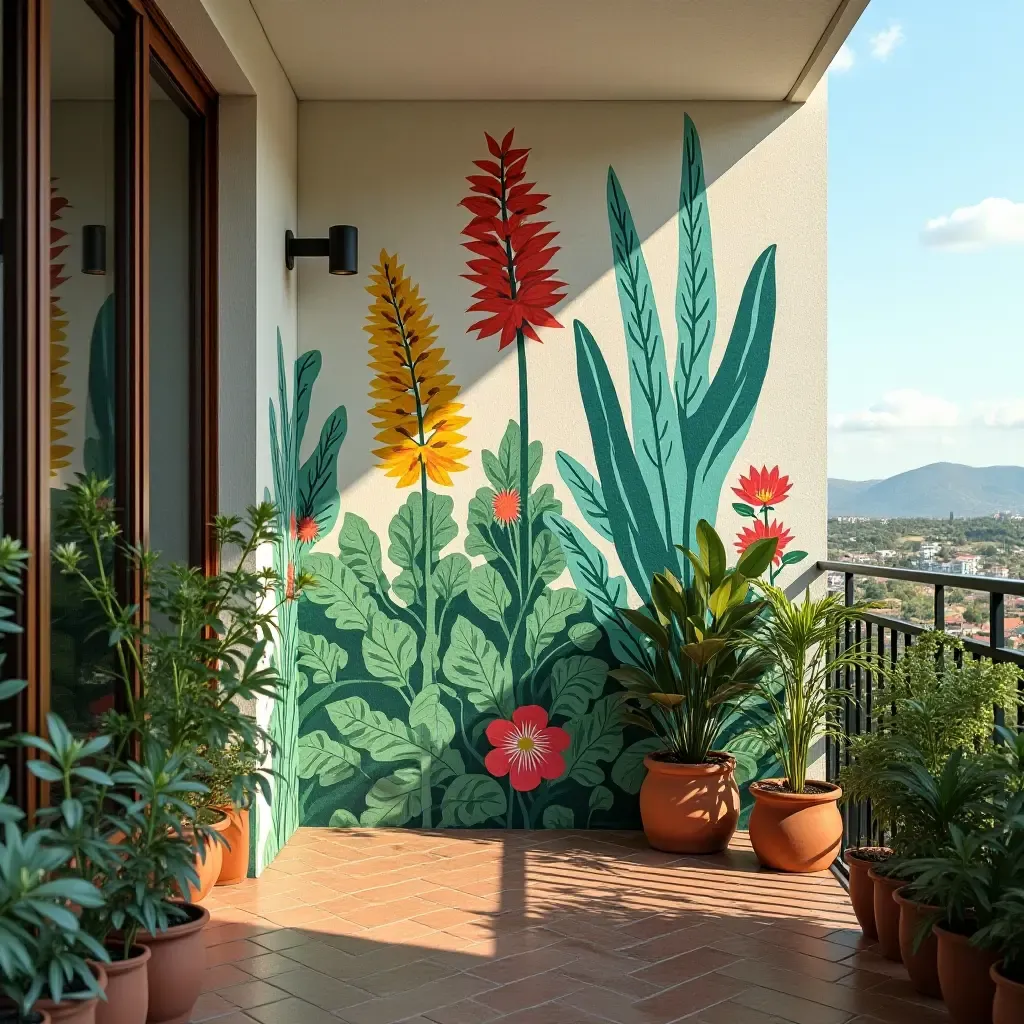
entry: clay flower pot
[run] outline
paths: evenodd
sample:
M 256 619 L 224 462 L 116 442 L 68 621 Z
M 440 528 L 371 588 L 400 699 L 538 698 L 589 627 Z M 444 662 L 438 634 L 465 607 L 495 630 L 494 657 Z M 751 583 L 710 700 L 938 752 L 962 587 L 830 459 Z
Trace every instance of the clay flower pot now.
M 224 845 L 212 838 L 204 841 L 205 854 L 200 853 L 199 845 L 193 833 L 192 838 L 196 846 L 195 859 L 195 867 L 199 881 L 198 888 L 190 885 L 186 902 L 197 903 L 206 898 L 217 882 L 222 868 Z M 218 820 L 211 823 L 210 828 L 223 835 L 230 828 L 230 820 L 226 813 L 220 810 Z
M 740 811 L 740 796 L 734 777 L 735 759 L 723 752 L 711 752 L 718 759 L 708 764 L 691 765 L 662 760 L 655 756 L 647 756 L 644 761 L 647 773 L 640 790 L 640 811 L 646 837 L 653 848 L 669 852 L 698 854 L 720 852 L 727 847 L 737 827 Z
M 106 1002 L 97 1004 L 95 1017 L 96 1024 L 145 1024 L 148 1010 L 148 965 L 151 954 L 147 946 L 137 944 L 132 947 L 130 957 L 123 959 L 113 959 L 105 966 L 107 975 Z M 108 945 L 108 950 L 113 957 L 115 949 Z M 121 952 L 120 946 L 116 952 Z
M 896 891 L 907 884 L 905 880 L 879 875 L 873 867 L 868 874 L 873 883 L 873 906 L 879 949 L 883 956 L 895 962 L 901 962 L 900 935 L 900 907 L 893 898 Z
M 886 848 L 851 848 L 844 851 L 844 858 L 849 870 L 849 893 L 855 914 L 865 936 L 870 939 L 877 939 L 877 933 L 874 916 L 874 882 L 869 876 L 870 868 L 885 860 L 886 856 L 863 856 L 868 849 L 887 856 L 889 852 Z
M 249 865 L 249 809 L 237 809 L 230 806 L 221 809 L 227 814 L 228 822 L 227 827 L 223 834 L 228 846 L 222 847 L 222 864 L 216 885 L 229 885 L 236 884 L 247 877 Z
M 749 821 L 749 837 L 758 860 L 765 867 L 792 873 L 814 872 L 828 869 L 839 853 L 843 831 L 843 822 L 836 803 L 842 794 L 840 787 L 815 780 L 808 785 L 822 792 L 793 793 L 785 790 L 786 779 L 771 779 L 753 783 L 749 787 L 755 803 Z
M 53 1024 L 95 1024 L 97 1006 L 100 1001 L 97 996 L 90 999 L 80 1000 L 65 999 L 60 1002 L 55 1002 L 49 999 L 38 1000 L 33 1009 L 46 1015 Z M 89 965 L 101 989 L 105 991 L 107 984 L 107 976 L 104 965 L 93 963 Z
M 179 905 L 188 913 L 188 920 L 157 934 L 140 933 L 138 940 L 150 948 L 151 954 L 147 969 L 149 993 L 148 1024 L 186 1024 L 201 990 L 207 960 L 201 931 L 209 921 L 209 912 L 203 907 L 187 902 Z
M 1000 971 L 1000 964 L 994 964 L 990 969 L 990 976 L 996 985 L 996 992 L 993 1005 L 992 1024 L 1017 1024 L 1024 1019 L 1024 984 L 1017 982 L 1005 977 Z
M 915 951 L 916 940 L 920 930 L 926 921 L 935 919 L 937 908 L 916 902 L 904 896 L 901 890 L 892 895 L 899 908 L 899 943 L 902 961 L 907 970 L 912 985 L 917 992 L 936 999 L 941 998 L 937 962 L 937 940 L 933 931 L 929 930 L 928 936 Z
M 969 937 L 935 925 L 933 929 L 938 941 L 937 954 L 939 984 L 952 1024 L 993 1024 L 993 1003 L 997 987 L 990 970 L 999 958 L 999 953 L 971 945 Z

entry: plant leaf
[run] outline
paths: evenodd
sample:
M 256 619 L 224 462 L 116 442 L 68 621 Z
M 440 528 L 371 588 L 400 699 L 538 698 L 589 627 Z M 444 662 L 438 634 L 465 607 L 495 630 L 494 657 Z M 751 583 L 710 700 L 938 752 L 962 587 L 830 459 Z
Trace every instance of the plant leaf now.
M 379 612 L 370 623 L 370 630 L 362 638 L 362 654 L 367 671 L 376 678 L 390 686 L 400 688 L 410 684 L 410 673 L 418 654 L 416 633 L 408 623 L 398 620 L 392 620 Z
M 557 451 L 555 458 L 556 466 L 563 481 L 570 491 L 580 512 L 589 525 L 604 538 L 610 541 L 614 540 L 608 518 L 608 513 L 604 496 L 599 482 L 576 460 L 563 451 Z
M 555 661 L 547 684 L 550 694 L 549 714 L 553 719 L 557 714 L 570 718 L 577 718 L 585 713 L 591 701 L 597 698 L 604 688 L 608 673 L 608 666 L 604 661 L 583 655 L 575 655 Z
M 297 647 L 298 665 L 312 670 L 311 681 L 315 686 L 335 682 L 348 661 L 348 654 L 343 648 L 318 634 L 310 634 L 300 630 L 298 634 L 298 643 Z
M 511 601 L 511 595 L 500 573 L 490 564 L 473 567 L 469 577 L 468 595 L 474 606 L 492 621 L 503 622 L 504 614 Z
M 365 519 L 348 511 L 344 517 L 338 541 L 339 545 L 339 558 L 356 576 L 365 586 L 386 588 L 386 579 L 383 572 L 380 540 Z
M 305 555 L 302 564 L 303 570 L 312 573 L 316 579 L 316 584 L 304 590 L 304 596 L 314 603 L 325 607 L 325 614 L 341 629 L 357 630 L 364 633 L 369 630 L 371 621 L 377 613 L 377 605 L 355 573 L 334 556 L 319 553 Z
M 345 744 L 331 738 L 325 730 L 316 730 L 311 733 L 301 736 L 298 741 L 298 777 L 302 779 L 317 777 L 320 785 L 324 787 L 329 787 L 350 778 L 361 764 L 361 754 Z
M 391 774 L 376 781 L 366 795 L 366 808 L 359 817 L 362 827 L 401 826 L 422 813 L 422 775 L 420 766 L 400 768 Z
M 441 701 L 441 692 L 438 684 L 431 684 L 424 687 L 413 700 L 409 712 L 409 724 L 430 747 L 432 751 L 439 754 L 452 740 L 455 734 L 455 723 L 450 713 Z
M 511 671 L 502 661 L 495 646 L 485 636 L 481 629 L 460 614 L 452 628 L 450 641 L 442 663 L 445 676 L 452 685 L 467 692 L 470 701 L 480 712 L 496 714 L 500 717 L 511 718 L 513 694 Z
M 470 560 L 460 552 L 454 552 L 441 558 L 434 570 L 432 577 L 432 583 L 436 593 L 444 603 L 448 603 L 467 589 L 472 566 Z
M 542 817 L 543 827 L 547 829 L 573 829 L 575 820 L 572 809 L 563 805 L 552 804 L 545 807 Z
M 448 787 L 442 799 L 440 827 L 469 827 L 482 824 L 491 819 L 503 816 L 507 810 L 507 799 L 503 787 L 491 776 L 479 774 L 470 774 L 457 777 Z
M 604 783 L 605 773 L 598 763 L 614 761 L 622 748 L 623 738 L 619 713 L 622 702 L 622 694 L 611 694 L 596 701 L 590 712 L 566 727 L 571 737 L 571 744 L 566 757 L 567 777 L 589 788 Z
M 530 658 L 536 661 L 557 635 L 566 628 L 566 621 L 569 616 L 581 612 L 586 606 L 586 596 L 573 588 L 563 588 L 556 590 L 546 590 L 539 595 L 526 621 L 526 634 L 525 649 Z
M 621 789 L 632 796 L 638 793 L 647 771 L 643 763 L 645 757 L 664 748 L 664 741 L 655 735 L 635 742 L 625 749 L 613 764 L 611 772 L 612 781 Z

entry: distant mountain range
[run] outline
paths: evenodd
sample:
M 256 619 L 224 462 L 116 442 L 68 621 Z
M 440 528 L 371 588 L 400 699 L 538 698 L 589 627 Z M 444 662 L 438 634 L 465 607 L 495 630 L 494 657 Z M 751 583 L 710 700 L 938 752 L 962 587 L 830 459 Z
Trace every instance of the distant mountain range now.
M 984 516 L 1000 511 L 1024 513 L 1024 467 L 1012 466 L 974 467 L 951 463 L 934 463 L 884 479 L 857 481 L 829 478 L 828 483 L 828 513 L 830 517 L 845 515 L 881 518 L 930 517 L 934 518 Z

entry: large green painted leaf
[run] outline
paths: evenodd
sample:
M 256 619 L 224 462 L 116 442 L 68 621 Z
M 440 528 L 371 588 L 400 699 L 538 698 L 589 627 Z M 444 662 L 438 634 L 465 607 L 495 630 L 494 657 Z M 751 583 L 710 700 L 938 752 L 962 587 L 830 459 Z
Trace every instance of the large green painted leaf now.
M 541 593 L 526 621 L 526 634 L 525 649 L 530 658 L 536 661 L 557 636 L 566 628 L 566 621 L 569 616 L 580 612 L 586 607 L 587 599 L 584 594 L 572 588 L 561 588 L 556 590 L 546 590 Z
M 548 512 L 562 513 L 562 502 L 555 497 L 553 485 L 549 484 L 543 484 L 531 493 L 529 511 L 529 516 L 531 523 L 539 519 Z
M 104 301 L 96 315 L 90 336 L 88 383 L 86 410 L 86 434 L 83 449 L 84 471 L 95 475 L 100 479 L 113 479 L 115 471 L 115 426 L 116 353 L 115 300 L 112 292 Z
M 591 814 L 611 810 L 614 804 L 614 795 L 611 790 L 602 785 L 593 788 L 590 793 L 588 804 L 588 808 Z
M 471 570 L 471 561 L 459 551 L 444 556 L 438 563 L 432 577 L 432 583 L 436 593 L 444 603 L 448 603 L 467 589 Z
M 490 562 L 500 557 L 489 530 L 494 525 L 493 504 L 496 492 L 490 488 L 480 488 L 469 502 L 467 525 L 467 538 L 464 546 L 466 554 L 470 556 L 483 556 Z
M 638 641 L 619 616 L 617 609 L 626 605 L 627 593 L 625 580 L 621 577 L 609 577 L 607 560 L 576 526 L 560 516 L 550 515 L 545 517 L 545 524 L 555 534 L 566 557 L 573 584 L 590 599 L 592 611 L 598 623 L 608 636 L 615 656 L 622 661 L 635 664 L 642 661 L 642 650 Z
M 350 697 L 327 706 L 326 711 L 333 724 L 350 745 L 367 752 L 374 761 L 391 762 L 407 760 L 419 761 L 432 752 L 406 723 L 375 710 L 362 697 Z
M 441 691 L 437 684 L 429 684 L 422 689 L 413 700 L 409 713 L 409 725 L 430 748 L 435 753 L 439 753 L 453 740 L 455 733 L 455 723 L 450 713 L 441 702 Z
M 547 584 L 554 582 L 563 572 L 566 567 L 566 559 L 553 533 L 547 529 L 542 529 L 534 539 L 532 551 L 532 561 L 535 574 Z
M 345 744 L 331 738 L 325 730 L 317 730 L 298 738 L 298 777 L 304 779 L 318 778 L 320 786 L 327 787 L 339 783 L 352 776 L 361 763 L 361 756 L 359 752 Z
M 574 813 L 572 809 L 563 805 L 553 804 L 545 808 L 542 817 L 543 827 L 549 829 L 573 829 L 575 824 Z
M 427 491 L 427 515 L 425 532 L 421 493 L 412 493 L 393 518 L 389 527 L 390 544 L 388 554 L 392 562 L 400 568 L 414 573 L 418 586 L 422 585 L 422 555 L 425 535 L 432 565 L 439 559 L 441 550 L 456 537 L 458 530 L 452 515 L 454 503 L 450 495 L 441 495 Z
M 632 796 L 638 793 L 646 773 L 643 762 L 645 757 L 665 747 L 664 741 L 653 735 L 635 742 L 625 749 L 613 764 L 611 773 L 612 781 L 621 789 Z
M 329 827 L 336 828 L 348 828 L 359 827 L 360 823 L 358 818 L 350 811 L 346 809 L 337 809 L 332 812 L 329 822 Z
M 578 720 L 564 726 L 571 736 L 571 744 L 566 757 L 567 777 L 590 788 L 604 783 L 605 773 L 599 762 L 613 762 L 622 749 L 623 737 L 623 725 L 620 718 L 621 694 L 611 694 L 596 701 L 590 712 Z
M 322 368 L 322 354 L 317 350 L 311 350 L 298 356 L 294 364 L 294 380 L 293 411 L 295 426 L 295 451 L 299 450 L 308 419 L 313 389 Z M 279 354 L 279 369 L 282 374 L 279 384 L 279 396 L 284 406 L 283 350 Z
M 579 622 L 571 626 L 568 632 L 569 639 L 578 649 L 589 652 L 593 650 L 600 641 L 602 633 L 600 628 L 591 622 Z
M 557 715 L 575 719 L 584 714 L 591 701 L 596 699 L 603 691 L 607 677 L 608 665 L 604 661 L 583 655 L 574 655 L 554 662 L 548 684 L 550 695 L 549 713 L 552 718 Z
M 459 751 L 454 747 L 449 747 L 435 757 L 432 763 L 432 773 L 431 777 L 432 785 L 439 785 L 452 778 L 464 775 L 466 771 L 465 763 Z
M 556 465 L 563 481 L 570 491 L 579 510 L 589 525 L 604 538 L 610 541 L 614 540 L 608 518 L 608 511 L 600 483 L 575 459 L 563 451 L 557 451 L 555 457 Z
M 360 581 L 368 587 L 379 587 L 386 590 L 386 580 L 383 572 L 380 540 L 363 517 L 347 512 L 344 517 L 339 537 L 339 559 L 352 570 Z
M 404 825 L 422 813 L 421 785 L 422 775 L 419 767 L 403 767 L 391 774 L 376 781 L 366 796 L 366 808 L 360 816 L 360 824 L 365 827 L 391 826 L 396 827 Z
M 369 632 L 364 635 L 362 641 L 362 653 L 367 672 L 388 685 L 400 688 L 409 684 L 411 670 L 417 659 L 418 654 L 416 633 L 408 623 L 400 620 L 393 620 L 379 613 L 371 620 Z
M 507 812 L 507 799 L 503 787 L 491 776 L 479 774 L 471 774 L 457 777 L 446 790 L 441 803 L 441 827 L 468 827 L 482 824 L 492 818 L 499 818 Z
M 341 629 L 367 631 L 373 618 L 377 613 L 377 605 L 355 573 L 334 556 L 320 553 L 307 554 L 303 560 L 303 569 L 316 577 L 316 584 L 303 591 L 306 597 L 314 603 L 325 607 L 325 613 Z
M 510 420 L 500 443 L 497 455 L 487 450 L 482 451 L 481 456 L 485 473 L 495 490 L 513 489 L 519 492 L 520 486 L 520 427 L 514 420 Z M 530 443 L 528 451 L 529 463 L 529 483 L 531 488 L 542 466 L 543 448 L 541 442 L 536 440 Z
M 448 681 L 454 686 L 467 692 L 470 701 L 479 711 L 510 718 L 513 708 L 513 687 L 510 669 L 503 664 L 497 649 L 485 636 L 481 629 L 460 614 L 452 628 L 450 642 L 443 659 L 443 670 Z
M 641 244 L 628 204 L 613 169 L 609 168 L 607 190 L 608 215 L 617 288 L 625 336 L 629 375 L 633 450 L 663 538 L 672 539 L 675 534 L 674 506 L 679 504 L 674 487 L 684 470 L 679 422 L 668 374 L 663 336 L 652 286 Z
M 297 517 L 302 518 L 311 518 L 315 521 L 319 536 L 323 536 L 332 529 L 336 521 L 340 503 L 337 474 L 339 452 L 347 433 L 347 413 L 344 406 L 339 406 L 324 422 L 317 445 L 298 471 Z
M 318 634 L 310 634 L 300 630 L 298 636 L 298 666 L 311 670 L 310 677 L 312 684 L 319 685 L 335 682 L 339 673 L 344 669 L 348 661 L 348 654 L 343 648 Z
M 675 398 L 681 422 L 701 405 L 709 384 L 709 361 L 716 331 L 717 303 L 710 220 L 700 140 L 693 121 L 685 114 L 678 219 L 679 254 L 676 299 L 676 313 L 679 344 L 674 381 Z
M 500 573 L 489 564 L 473 567 L 470 574 L 468 586 L 468 595 L 474 606 L 492 621 L 499 622 L 503 621 L 504 613 L 511 601 L 511 595 Z
M 578 378 L 582 400 L 587 416 L 595 460 L 608 515 L 608 520 L 620 562 L 634 588 L 645 601 L 649 596 L 649 581 L 654 572 L 675 564 L 676 557 L 662 531 L 628 434 L 614 384 L 599 346 L 587 328 L 580 321 L 574 321 Z

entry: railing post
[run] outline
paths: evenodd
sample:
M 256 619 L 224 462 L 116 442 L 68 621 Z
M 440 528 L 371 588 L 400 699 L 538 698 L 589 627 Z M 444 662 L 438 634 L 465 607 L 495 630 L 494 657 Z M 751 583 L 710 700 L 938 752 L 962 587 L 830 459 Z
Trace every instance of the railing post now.
M 934 625 L 936 630 L 941 631 L 945 631 L 945 587 L 937 584 L 934 588 Z
M 1005 646 L 1004 597 L 1002 593 L 992 592 L 990 596 L 990 646 L 994 651 Z M 997 727 L 1005 725 L 1005 714 L 1003 708 L 995 707 L 994 712 L 995 723 Z

